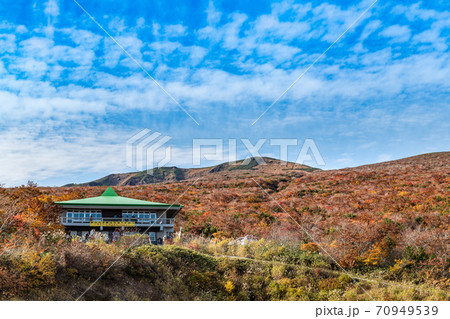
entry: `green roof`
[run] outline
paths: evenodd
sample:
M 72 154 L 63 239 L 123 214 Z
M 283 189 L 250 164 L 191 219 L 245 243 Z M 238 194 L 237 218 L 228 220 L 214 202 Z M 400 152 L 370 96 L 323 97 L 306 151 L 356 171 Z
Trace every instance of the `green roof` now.
M 167 207 L 182 208 L 184 205 L 174 205 L 163 203 L 153 202 L 135 199 L 119 196 L 117 194 L 110 186 L 105 191 L 101 196 L 81 199 L 56 202 L 56 204 L 64 205 L 83 206 L 122 206 L 145 207 Z

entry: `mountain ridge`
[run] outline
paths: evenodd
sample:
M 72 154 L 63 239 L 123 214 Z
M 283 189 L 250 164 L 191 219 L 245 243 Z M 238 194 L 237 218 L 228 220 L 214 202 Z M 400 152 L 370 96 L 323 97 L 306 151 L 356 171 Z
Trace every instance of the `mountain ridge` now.
M 153 170 L 153 174 L 148 174 L 146 170 L 142 171 L 127 173 L 114 173 L 92 181 L 84 183 L 72 183 L 64 185 L 62 187 L 94 186 L 129 186 L 181 181 L 188 180 L 193 178 L 206 177 L 210 179 L 230 178 L 253 177 L 257 177 L 262 175 L 268 177 L 276 175 L 288 175 L 291 177 L 300 177 L 314 172 L 325 173 L 324 172 L 374 170 L 385 168 L 417 167 L 415 169 L 427 169 L 434 165 L 439 165 L 437 159 L 441 158 L 442 165 L 446 165 L 450 151 L 426 153 L 388 161 L 338 169 L 328 170 L 322 170 L 313 167 L 292 162 L 282 165 L 280 160 L 268 157 L 253 157 L 248 159 L 248 163 L 242 165 L 245 160 L 241 160 L 234 162 L 227 162 L 212 166 L 200 168 L 180 168 L 175 166 L 156 168 Z M 259 163 L 260 159 L 264 160 L 265 166 Z
M 71 183 L 62 186 L 65 187 L 90 186 L 124 186 L 141 185 L 165 182 L 181 181 L 211 175 L 226 176 L 231 175 L 235 176 L 248 174 L 250 172 L 269 173 L 269 175 L 275 173 L 282 171 L 280 170 L 299 172 L 297 171 L 308 172 L 312 172 L 320 169 L 305 165 L 292 162 L 288 162 L 283 165 L 281 160 L 268 157 L 252 157 L 244 164 L 245 159 L 234 162 L 227 162 L 212 166 L 200 168 L 180 168 L 175 166 L 154 168 L 152 174 L 148 174 L 147 170 L 127 173 L 114 173 L 86 183 Z

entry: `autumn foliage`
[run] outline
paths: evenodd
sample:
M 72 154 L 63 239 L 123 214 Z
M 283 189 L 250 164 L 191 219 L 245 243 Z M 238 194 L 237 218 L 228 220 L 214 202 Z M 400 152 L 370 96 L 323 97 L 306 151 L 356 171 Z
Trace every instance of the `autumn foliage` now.
M 436 153 L 396 161 L 341 170 L 292 173 L 288 170 L 284 173 L 247 177 L 244 169 L 239 176 L 216 175 L 204 179 L 146 185 L 115 187 L 120 195 L 139 199 L 180 204 L 185 206 L 175 220 L 176 231 L 182 230 L 182 234 L 210 240 L 218 248 L 221 242 L 227 242 L 244 235 L 279 243 L 280 247 L 292 245 L 306 256 L 322 256 L 333 270 L 343 268 L 361 273 L 382 273 L 383 280 L 408 281 L 431 284 L 444 288 L 450 286 L 450 225 L 450 153 Z M 102 195 L 105 187 L 81 187 L 41 188 L 31 185 L 0 190 L 0 286 L 8 288 L 1 298 L 10 298 L 19 290 L 50 282 L 55 270 L 54 262 L 59 250 L 43 245 L 43 235 L 60 229 L 57 219 L 58 208 L 54 205 L 54 201 Z M 226 280 L 221 290 L 227 298 L 235 298 L 238 289 L 234 280 Z M 182 245 L 198 252 L 205 248 L 199 242 L 193 241 Z M 75 251 L 66 253 L 65 258 L 80 259 Z M 330 281 L 323 288 L 339 286 L 340 282 Z M 37 271 L 26 270 L 29 264 L 37 265 Z M 267 254 L 278 255 L 277 247 Z M 11 281 L 18 283 L 16 289 Z M 205 249 L 204 253 L 214 253 Z M 274 290 L 282 288 L 275 285 Z

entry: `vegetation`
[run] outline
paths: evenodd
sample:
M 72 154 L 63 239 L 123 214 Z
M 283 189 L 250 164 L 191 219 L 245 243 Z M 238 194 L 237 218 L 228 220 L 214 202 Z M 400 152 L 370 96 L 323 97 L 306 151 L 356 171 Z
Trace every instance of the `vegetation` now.
M 449 216 L 450 212 L 450 153 L 436 153 L 408 159 L 344 170 L 303 172 L 300 177 L 289 171 L 246 178 L 246 170 L 232 170 L 243 176 L 215 175 L 214 179 L 200 179 L 186 192 L 192 180 L 148 185 L 116 187 L 120 195 L 153 201 L 179 203 L 186 205 L 175 220 L 178 230 L 182 226 L 182 236 L 170 246 L 158 247 L 145 245 L 129 247 L 132 241 L 124 240 L 114 244 L 106 244 L 99 238 L 87 243 L 65 241 L 57 220 L 58 209 L 53 203 L 57 201 L 101 195 L 105 187 L 39 188 L 32 184 L 10 189 L 0 188 L 0 299 L 69 299 L 77 297 L 125 251 L 124 256 L 82 297 L 86 299 L 172 300 L 370 300 L 369 295 L 379 300 L 449 300 L 450 272 Z M 242 246 L 233 240 L 243 235 L 252 235 L 256 240 Z M 348 275 L 359 280 L 355 283 Z
M 100 237 L 87 243 L 66 240 L 63 232 L 52 232 L 41 235 L 38 247 L 11 251 L 1 256 L 0 279 L 1 299 L 64 300 L 80 299 L 85 300 L 373 300 L 448 300 L 450 296 L 446 287 L 422 283 L 412 284 L 406 281 L 390 281 L 379 278 L 365 279 L 354 273 L 347 274 L 336 270 L 333 263 L 315 251 L 303 250 L 294 245 L 278 243 L 262 239 L 247 245 L 234 244 L 227 240 L 219 242 L 198 237 L 186 238 L 168 246 L 141 245 L 130 247 L 129 241 L 106 245 Z M 101 275 L 100 279 L 90 290 L 86 290 Z M 237 255 L 233 257 L 224 254 L 230 253 Z

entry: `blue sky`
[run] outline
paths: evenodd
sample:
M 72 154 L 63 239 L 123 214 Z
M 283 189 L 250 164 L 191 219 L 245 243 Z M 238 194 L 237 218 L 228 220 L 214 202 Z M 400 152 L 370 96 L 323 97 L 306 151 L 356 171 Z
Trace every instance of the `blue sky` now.
M 110 173 L 132 171 L 125 163 L 125 141 L 141 129 L 147 128 L 172 137 L 170 142 L 173 152 L 172 165 L 191 167 L 192 138 L 247 138 L 254 144 L 259 138 L 313 138 L 326 163 L 324 169 L 348 167 L 436 151 L 448 151 L 450 143 L 450 64 L 449 47 L 450 15 L 446 1 L 425 1 L 399 5 L 397 1 L 379 1 L 271 108 L 253 125 L 254 120 L 342 34 L 373 1 L 100 1 L 78 0 L 79 4 L 153 77 L 197 120 L 199 126 L 151 80 L 89 17 L 73 0 L 29 1 L 7 1 L 0 2 L 0 183 L 9 186 L 35 181 L 42 185 L 59 185 L 71 182 L 84 182 Z M 279 157 L 279 150 L 266 143 L 261 150 L 262 155 Z M 300 146 L 290 148 L 290 160 L 295 160 Z M 238 158 L 247 156 L 245 148 L 238 142 Z M 205 161 L 204 166 L 215 162 Z

